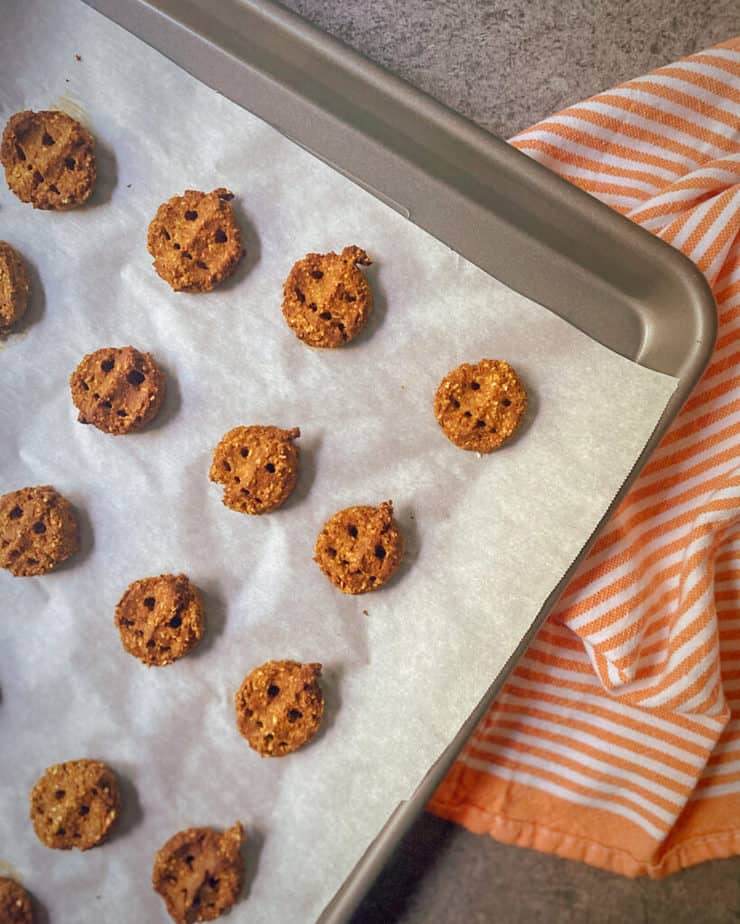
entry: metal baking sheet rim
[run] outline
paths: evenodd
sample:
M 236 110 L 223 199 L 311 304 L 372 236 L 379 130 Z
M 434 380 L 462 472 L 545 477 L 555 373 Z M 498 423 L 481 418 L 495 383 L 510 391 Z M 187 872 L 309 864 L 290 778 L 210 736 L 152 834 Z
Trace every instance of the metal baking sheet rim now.
M 491 264 L 527 247 L 527 219 L 531 238 L 560 257 L 559 275 L 549 289 L 564 302 L 552 309 L 591 336 L 637 362 L 678 377 L 678 387 L 634 467 L 583 549 L 545 602 L 524 638 L 459 732 L 405 803 L 400 804 L 319 918 L 319 924 L 341 924 L 351 917 L 404 834 L 409 830 L 550 611 L 600 531 L 687 398 L 709 360 L 717 334 L 714 299 L 702 275 L 685 257 L 493 136 L 270 0 L 233 0 L 210 7 L 208 0 L 84 0 L 212 87 L 257 114 L 496 277 L 550 308 L 549 302 Z M 591 268 L 573 257 L 580 241 L 598 269 L 609 271 L 607 288 L 619 291 L 619 278 L 610 271 L 630 256 L 634 262 L 623 265 L 625 296 L 621 317 L 598 317 L 568 305 L 568 272 L 581 284 Z M 402 147 L 392 125 L 376 124 L 356 102 L 364 87 L 377 112 L 397 106 L 396 119 L 411 111 L 417 119 L 416 128 L 429 146 L 460 154 L 455 177 L 434 175 L 446 170 L 444 159 L 425 158 L 423 148 Z M 314 98 L 303 100 L 290 80 L 291 70 L 279 72 L 286 59 L 312 71 Z M 568 243 L 547 222 L 547 212 L 578 218 L 575 238 Z M 450 220 L 444 196 L 465 216 L 474 211 L 474 228 L 466 234 Z M 501 208 L 492 209 L 489 201 L 472 202 L 469 193 L 488 185 L 495 190 L 497 178 Z M 359 166 L 351 145 L 371 127 L 373 147 Z M 324 89 L 327 120 L 319 132 L 300 106 L 320 112 Z M 260 72 L 245 51 L 257 48 L 278 67 Z M 496 255 L 481 252 L 482 227 L 496 232 Z M 345 87 L 356 95 L 344 111 L 337 104 Z M 430 199 L 447 221 L 424 211 Z M 650 285 L 640 279 L 640 263 L 649 268 Z M 596 279 L 585 280 L 595 293 L 601 293 Z M 424 178 L 434 185 L 435 198 L 424 188 Z M 378 145 L 377 126 L 389 136 Z M 599 261 L 599 252 L 609 249 L 610 260 Z M 384 169 L 390 171 L 384 184 L 377 179 Z M 246 71 L 259 87 L 243 82 Z

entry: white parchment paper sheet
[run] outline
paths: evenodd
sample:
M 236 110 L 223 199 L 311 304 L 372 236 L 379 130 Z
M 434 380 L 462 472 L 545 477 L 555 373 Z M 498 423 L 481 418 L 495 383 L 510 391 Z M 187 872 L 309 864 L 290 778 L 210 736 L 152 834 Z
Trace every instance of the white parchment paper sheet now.
M 29 484 L 53 484 L 76 504 L 83 518 L 83 551 L 64 568 L 40 579 L 0 578 L 0 851 L 57 922 L 165 921 L 164 906 L 149 886 L 153 853 L 174 831 L 192 825 L 226 826 L 241 818 L 247 830 L 248 894 L 231 915 L 237 921 L 304 924 L 315 919 L 399 801 L 407 798 L 486 689 L 595 525 L 647 439 L 676 383 L 610 353 L 539 306 L 493 280 L 243 110 L 202 85 L 142 43 L 79 3 L 34 0 L 5 9 L 0 37 L 0 115 L 58 105 L 81 115 L 99 140 L 99 183 L 90 205 L 66 214 L 36 212 L 0 188 L 0 237 L 18 247 L 35 269 L 30 322 L 0 350 L 0 493 Z M 249 252 L 232 281 L 210 295 L 176 295 L 154 274 L 145 246 L 147 225 L 161 201 L 188 188 L 218 188 L 232 188 Z M 350 242 L 366 248 L 376 262 L 367 272 L 378 302 L 368 329 L 350 348 L 315 352 L 299 343 L 281 319 L 281 284 L 294 260 L 311 250 L 339 249 Z M 325 727 L 313 745 L 284 759 L 261 760 L 236 732 L 231 699 L 246 672 L 268 658 L 323 661 L 327 702 Z M 108 844 L 87 853 L 50 851 L 37 842 L 28 819 L 27 795 L 36 777 L 51 763 L 83 756 L 104 758 L 125 779 L 123 820 Z M 485 356 L 505 358 L 521 372 L 532 398 L 528 420 L 510 446 L 487 458 L 457 450 L 442 436 L 431 411 L 438 379 L 459 362 Z M 169 373 L 170 395 L 155 424 L 139 435 L 115 438 L 77 424 L 66 381 L 82 355 L 101 346 L 130 344 L 152 352 Z M 302 472 L 295 497 L 279 513 L 251 518 L 228 511 L 207 476 L 212 449 L 226 429 L 244 422 L 301 427 Z M 122 651 L 112 610 L 130 580 L 179 569 L 204 590 L 209 630 L 197 653 L 168 668 L 147 669 Z M 312 562 L 312 545 L 323 520 L 343 506 L 393 498 L 409 549 L 401 574 L 383 591 L 355 599 L 336 592 Z

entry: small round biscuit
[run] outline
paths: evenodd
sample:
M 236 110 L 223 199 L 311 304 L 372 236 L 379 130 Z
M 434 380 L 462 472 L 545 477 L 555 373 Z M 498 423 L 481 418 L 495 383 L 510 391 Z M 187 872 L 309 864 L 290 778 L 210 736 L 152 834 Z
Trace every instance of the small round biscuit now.
M 10 878 L 0 877 L 0 924 L 33 924 L 33 916 L 31 902 L 28 894 L 18 882 Z
M 285 320 L 299 339 L 313 347 L 334 348 L 350 341 L 362 330 L 368 320 L 372 305 L 372 294 L 365 275 L 358 269 L 357 264 L 367 266 L 372 262 L 365 251 L 356 246 L 347 246 L 340 255 L 332 252 L 326 254 L 310 253 L 294 264 L 284 284 L 282 309 Z
M 95 142 L 91 133 L 78 122 L 63 112 L 50 110 L 37 112 L 28 111 L 18 112 L 10 118 L 4 129 L 0 146 L 0 161 L 4 167 L 7 184 L 20 200 L 42 210 L 66 210 L 82 204 L 92 192 L 96 178 Z
M 50 485 L 27 487 L 0 496 L 0 567 L 7 569 L 15 576 L 36 576 L 50 571 L 77 551 L 79 546 L 79 535 L 78 522 L 71 504 Z
M 324 525 L 316 541 L 314 559 L 332 583 L 343 592 L 349 594 L 360 594 L 378 589 L 385 584 L 397 569 L 403 557 L 403 537 L 394 519 L 392 501 L 386 501 L 377 506 L 356 506 L 343 509 L 330 518 Z
M 195 190 L 186 190 L 182 196 L 175 196 L 161 205 L 149 226 L 147 243 L 149 252 L 154 258 L 153 265 L 156 271 L 175 291 L 196 292 L 210 291 L 232 274 L 245 252 L 240 231 L 231 204 L 233 193 L 226 189 L 220 188 L 206 194 Z
M 165 574 L 141 579 L 130 584 L 116 607 L 115 620 L 125 650 L 148 666 L 161 666 L 169 664 L 186 655 L 197 643 L 203 634 L 205 623 L 202 602 L 197 589 L 184 574 Z
M 234 826 L 221 833 L 206 827 L 185 829 L 172 836 L 156 854 L 152 875 L 152 887 L 165 901 L 168 913 L 177 924 L 193 924 L 197 922 L 214 920 L 231 908 L 238 898 L 243 886 L 243 863 L 240 850 L 244 837 L 243 827 L 239 821 Z
M 274 426 L 256 426 L 238 426 L 226 433 L 215 448 L 209 474 L 210 481 L 224 485 L 223 504 L 236 511 L 249 514 L 262 514 L 275 510 L 285 502 L 294 489 L 297 482 L 299 451 L 294 442 L 300 435 L 300 429 L 283 430 Z
M 475 364 L 464 363 L 453 370 L 443 378 L 435 394 L 434 407 L 435 417 L 448 439 L 462 449 L 485 453 L 495 450 L 513 434 L 527 407 L 527 395 L 523 385 L 510 365 L 502 360 L 484 359 Z
M 244 679 L 235 696 L 236 717 L 238 729 L 250 746 L 262 756 L 280 757 L 297 750 L 313 738 L 320 726 L 324 709 L 323 693 L 318 681 L 323 666 L 317 662 L 304 664 L 290 660 L 278 660 L 265 663 L 251 671 Z
M 131 346 L 123 347 L 106 347 L 84 356 L 70 378 L 72 400 L 79 412 L 78 419 L 80 423 L 89 424 L 106 433 L 120 435 L 139 430 L 155 417 L 165 397 L 166 385 L 165 375 L 149 353 L 142 353 Z
M 120 803 L 118 783 L 114 773 L 101 760 L 81 759 L 50 766 L 34 785 L 30 795 L 30 816 L 38 839 L 50 848 L 87 850 L 104 842 L 118 814 Z
M 0 240 L 0 334 L 18 322 L 25 313 L 28 305 L 30 292 L 30 283 L 26 265 L 20 254 L 6 242 Z

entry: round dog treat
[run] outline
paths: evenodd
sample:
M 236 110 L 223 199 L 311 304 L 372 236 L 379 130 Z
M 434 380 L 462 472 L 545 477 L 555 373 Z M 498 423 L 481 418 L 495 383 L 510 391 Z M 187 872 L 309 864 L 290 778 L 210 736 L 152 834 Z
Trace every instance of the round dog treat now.
M 153 888 L 165 901 L 168 913 L 177 924 L 191 924 L 197 922 L 214 920 L 232 907 L 241 892 L 243 881 L 243 865 L 240 850 L 244 837 L 243 827 L 239 821 L 234 826 L 221 833 L 206 827 L 186 829 L 172 836 L 156 854 L 152 877 Z
M 349 507 L 338 512 L 325 523 L 316 541 L 314 559 L 332 583 L 343 592 L 349 594 L 359 594 L 376 590 L 388 581 L 398 567 L 403 556 L 403 537 L 393 517 L 392 501 L 385 501 L 377 507 L 367 506 Z
M 30 292 L 30 284 L 26 265 L 19 253 L 4 241 L 0 241 L 0 333 L 18 322 L 25 313 L 28 305 Z
M 293 441 L 300 436 L 300 429 L 283 430 L 273 426 L 239 426 L 227 432 L 216 447 L 209 473 L 210 480 L 224 485 L 223 503 L 235 511 L 251 514 L 263 514 L 274 510 L 282 505 L 294 490 L 297 481 L 299 450 Z
M 86 850 L 104 842 L 119 811 L 120 801 L 118 785 L 114 774 L 101 760 L 81 759 L 50 766 L 35 784 L 30 796 L 30 814 L 37 837 L 47 846 L 53 848 Z
M 232 274 L 245 252 L 240 231 L 230 201 L 235 197 L 228 189 L 220 188 L 207 194 L 196 190 L 188 190 L 181 196 L 174 196 L 160 206 L 148 229 L 148 250 L 154 258 L 153 264 L 156 271 L 175 291 L 198 292 L 210 291 Z
M 204 631 L 204 616 L 202 602 L 197 589 L 184 574 L 164 574 L 159 576 L 144 578 L 131 583 L 116 607 L 115 620 L 124 649 L 148 666 L 161 666 L 169 664 L 187 654 L 197 643 Z
M 289 659 L 265 662 L 246 676 L 235 696 L 237 726 L 252 748 L 262 756 L 280 757 L 299 749 L 314 737 L 320 725 L 324 709 L 323 693 L 318 681 L 322 665 L 318 663 L 302 664 Z
M 372 307 L 372 293 L 364 275 L 356 265 L 368 266 L 372 262 L 365 251 L 356 246 L 347 246 L 340 255 L 332 252 L 326 254 L 310 253 L 294 264 L 284 285 L 283 314 L 288 324 L 299 339 L 313 347 L 331 348 L 340 346 L 354 338 L 366 324 Z
M 527 395 L 523 385 L 510 365 L 502 360 L 484 359 L 475 364 L 464 363 L 453 370 L 442 379 L 435 396 L 434 411 L 437 420 L 448 439 L 462 449 L 488 453 L 496 449 L 513 434 L 527 407 Z
M 84 356 L 70 378 L 72 400 L 79 412 L 78 419 L 80 423 L 93 425 L 103 432 L 119 435 L 141 429 L 156 415 L 165 397 L 165 376 L 149 353 L 142 353 L 131 346 L 103 348 Z
M 0 160 L 3 165 L 8 186 L 22 202 L 31 202 L 34 208 L 49 210 L 66 210 L 82 204 L 92 192 L 96 177 L 95 142 L 91 133 L 78 122 L 63 112 L 50 110 L 37 112 L 25 111 L 14 114 L 5 126 L 0 147 Z
M 0 923 L 5 924 L 33 924 L 33 914 L 29 896 L 25 890 L 19 883 L 12 879 L 0 876 Z
M 0 565 L 16 576 L 34 576 L 46 573 L 71 556 L 79 547 L 78 522 L 71 504 L 52 487 L 48 486 L 26 487 L 0 496 Z

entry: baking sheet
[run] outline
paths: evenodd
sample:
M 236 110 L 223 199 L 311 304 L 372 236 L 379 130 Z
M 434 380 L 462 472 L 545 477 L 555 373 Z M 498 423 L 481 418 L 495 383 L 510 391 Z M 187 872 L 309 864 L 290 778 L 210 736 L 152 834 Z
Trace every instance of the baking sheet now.
M 0 859 L 11 864 L 55 921 L 166 921 L 163 903 L 148 887 L 154 851 L 175 831 L 188 825 L 245 823 L 248 894 L 231 915 L 236 921 L 302 923 L 315 919 L 399 801 L 408 797 L 495 676 L 617 492 L 677 383 L 611 353 L 545 310 L 505 288 L 253 117 L 196 81 L 134 38 L 75 1 L 38 0 L 12 7 L 0 40 L 0 113 L 57 105 L 86 120 L 99 141 L 99 184 L 90 205 L 68 214 L 39 213 L 0 190 L 0 237 L 17 246 L 35 268 L 31 321 L 0 350 L 0 491 L 51 482 L 83 513 L 83 551 L 66 566 L 42 579 L 0 578 Z M 153 273 L 145 245 L 147 225 L 160 202 L 184 188 L 232 188 L 248 252 L 234 278 L 213 294 L 176 295 Z M 377 262 L 367 272 L 377 298 L 369 329 L 353 344 L 338 351 L 311 351 L 296 340 L 280 316 L 280 286 L 294 260 L 309 250 L 339 249 L 350 242 L 364 247 Z M 283 657 L 324 662 L 328 714 L 314 744 L 282 760 L 261 760 L 234 728 L 232 696 L 247 671 L 265 659 Z M 27 817 L 27 792 L 47 764 L 83 756 L 104 758 L 125 780 L 123 822 L 109 844 L 86 854 L 53 852 L 39 845 Z M 453 365 L 484 356 L 506 357 L 521 373 L 531 394 L 529 417 L 512 443 L 489 458 L 459 451 L 441 435 L 430 408 L 437 382 Z M 170 394 L 155 424 L 141 434 L 116 439 L 76 423 L 66 379 L 83 354 L 101 346 L 130 344 L 152 351 L 169 373 Z M 243 422 L 301 426 L 301 478 L 294 498 L 278 513 L 252 519 L 227 510 L 207 478 L 211 450 L 225 430 Z M 204 590 L 209 633 L 193 655 L 165 669 L 147 669 L 123 652 L 112 620 L 114 606 L 130 580 L 170 570 L 186 572 Z M 338 593 L 311 562 L 313 541 L 324 519 L 345 505 L 393 499 L 407 542 L 407 559 L 397 579 L 378 593 L 350 599 Z

